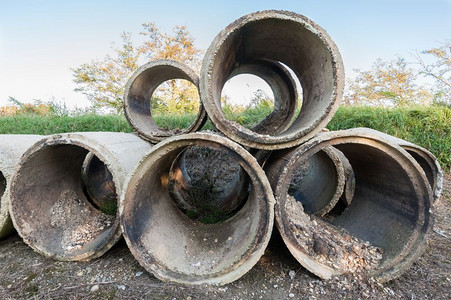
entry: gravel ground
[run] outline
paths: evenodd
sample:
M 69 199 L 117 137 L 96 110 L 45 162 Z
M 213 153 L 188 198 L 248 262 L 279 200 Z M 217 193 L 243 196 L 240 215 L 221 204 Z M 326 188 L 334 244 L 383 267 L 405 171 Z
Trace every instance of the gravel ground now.
M 88 262 L 60 262 L 40 256 L 22 242 L 18 236 L 14 235 L 0 241 L 0 264 L 2 268 L 0 276 L 0 299 L 116 299 L 335 299 L 339 298 L 350 299 L 450 299 L 451 291 L 451 174 L 445 175 L 443 195 L 436 207 L 436 223 L 425 254 L 401 277 L 386 284 L 380 284 L 371 279 L 347 277 L 334 278 L 328 281 L 321 280 L 303 269 L 287 250 L 277 233 L 275 233 L 265 254 L 254 268 L 240 279 L 223 287 L 213 287 L 209 286 L 191 287 L 161 282 L 144 270 L 133 257 L 122 240 L 101 258 Z

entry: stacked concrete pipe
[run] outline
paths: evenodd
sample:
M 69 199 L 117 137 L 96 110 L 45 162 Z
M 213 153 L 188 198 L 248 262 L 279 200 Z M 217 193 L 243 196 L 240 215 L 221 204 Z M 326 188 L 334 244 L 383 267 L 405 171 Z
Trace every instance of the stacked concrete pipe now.
M 173 135 L 182 134 L 199 130 L 203 126 L 207 119 L 206 112 L 200 102 L 198 113 L 195 119 L 188 128 L 173 130 L 168 130 L 161 127 L 156 123 L 152 115 L 150 104 L 151 97 L 157 88 L 166 81 L 174 79 L 183 79 L 193 83 L 198 90 L 199 84 L 199 79 L 196 73 L 187 66 L 182 63 L 171 60 L 158 60 L 146 64 L 139 68 L 130 78 L 125 87 L 124 100 L 124 112 L 127 120 L 136 133 L 142 138 L 152 143 L 157 143 Z
M 0 238 L 2 238 L 15 231 L 14 230 L 9 214 L 9 204 L 10 200 L 9 189 L 11 181 L 11 178 L 18 163 L 22 155 L 33 143 L 42 138 L 42 136 L 34 135 L 0 135 Z
M 91 155 L 95 155 L 107 168 L 110 173 L 117 200 L 123 189 L 125 177 L 131 169 L 152 146 L 133 134 L 102 132 L 86 133 L 71 133 L 48 136 L 38 141 L 27 150 L 22 157 L 11 180 L 9 209 L 14 226 L 23 240 L 37 252 L 55 259 L 66 261 L 89 260 L 100 256 L 113 246 L 121 236 L 117 209 L 109 213 L 101 210 L 84 189 L 83 177 L 84 163 Z M 102 195 L 95 191 L 90 194 Z
M 121 224 L 125 239 L 132 253 L 144 268 L 160 279 L 187 284 L 226 284 L 239 278 L 254 266 L 263 254 L 272 232 L 274 198 L 266 176 L 257 161 L 243 147 L 224 137 L 210 133 L 191 133 L 170 138 L 158 144 L 146 155 L 129 177 L 120 201 Z M 218 151 L 222 151 L 236 160 L 249 178 L 249 194 L 244 204 L 231 216 L 226 220 L 210 224 L 206 224 L 189 218 L 171 197 L 168 186 L 172 164 L 185 149 L 192 146 L 209 148 Z M 209 199 L 198 199 L 204 201 Z
M 289 12 L 281 11 L 263 11 L 246 15 L 232 23 L 217 35 L 207 51 L 202 66 L 200 80 L 200 97 L 210 119 L 215 127 L 231 139 L 243 145 L 254 148 L 272 150 L 292 147 L 307 141 L 324 128 L 333 115 L 340 103 L 344 85 L 344 72 L 341 57 L 337 47 L 327 33 L 319 26 L 304 16 Z M 221 109 L 221 93 L 225 83 L 230 78 L 243 66 L 254 62 L 263 60 L 281 63 L 291 69 L 302 85 L 303 95 L 302 109 L 292 124 L 285 130 L 274 130 L 269 134 L 263 134 L 246 128 L 236 123 L 226 119 Z
M 323 133 L 296 148 L 273 153 L 265 168 L 275 195 L 276 203 L 275 214 L 277 226 L 289 250 L 304 267 L 318 276 L 326 279 L 336 275 L 359 272 L 376 277 L 381 281 L 388 281 L 401 275 L 422 253 L 433 224 L 433 218 L 431 210 L 432 193 L 426 177 L 419 164 L 403 149 L 374 130 L 360 129 Z M 302 202 L 289 193 L 289 186 L 296 168 L 302 165 L 320 151 L 332 146 L 341 151 L 349 161 L 355 175 L 355 189 L 352 201 L 345 210 L 330 218 L 320 218 L 305 212 Z M 332 177 L 328 177 L 330 181 L 314 188 L 321 190 L 327 185 L 336 185 Z M 313 192 L 303 197 L 316 197 Z

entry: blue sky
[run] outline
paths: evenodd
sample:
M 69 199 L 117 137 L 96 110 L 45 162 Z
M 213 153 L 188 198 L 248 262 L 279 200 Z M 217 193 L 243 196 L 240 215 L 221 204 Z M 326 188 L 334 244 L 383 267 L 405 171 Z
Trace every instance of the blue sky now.
M 72 81 L 72 73 L 70 69 L 96 58 L 101 58 L 111 51 L 112 41 L 120 42 L 119 35 L 122 31 L 138 33 L 142 22 L 154 21 L 163 31 L 170 31 L 174 25 L 186 25 L 196 40 L 198 47 L 206 49 L 215 36 L 228 24 L 245 14 L 263 9 L 279 9 L 290 10 L 307 16 L 324 28 L 337 44 L 342 55 L 347 75 L 352 76 L 354 68 L 368 69 L 377 58 L 391 59 L 398 55 L 413 61 L 412 53 L 439 46 L 441 42 L 451 40 L 451 0 L 435 0 L 323 1 L 319 0 L 275 1 L 174 1 L 55 1 L 34 0 L 10 1 L 0 0 L 0 105 L 5 105 L 9 95 L 23 101 L 34 99 L 48 100 L 51 96 L 65 101 L 71 106 L 83 106 L 89 103 L 84 95 L 73 92 L 75 85 Z

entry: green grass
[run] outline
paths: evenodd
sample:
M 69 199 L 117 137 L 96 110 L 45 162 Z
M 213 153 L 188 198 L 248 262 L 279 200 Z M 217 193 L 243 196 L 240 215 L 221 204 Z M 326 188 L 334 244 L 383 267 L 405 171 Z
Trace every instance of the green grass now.
M 451 108 L 432 106 L 428 107 L 398 108 L 394 109 L 363 107 L 340 107 L 327 127 L 331 130 L 347 129 L 357 127 L 369 127 L 404 139 L 429 149 L 439 160 L 445 171 L 449 172 L 451 168 Z M 22 115 L 15 117 L 0 117 L 0 134 L 38 134 L 45 135 L 57 133 L 85 131 L 110 131 L 133 132 L 124 116 L 100 116 L 91 114 L 77 117 L 33 116 Z M 154 117 L 160 126 L 170 129 L 184 128 L 191 123 L 195 116 L 191 115 L 180 117 L 173 115 L 158 115 Z M 242 122 L 255 123 L 252 117 L 243 118 Z M 213 129 L 211 123 L 207 122 L 203 129 Z M 252 113 L 256 116 L 262 117 L 257 111 Z
M 449 172 L 451 168 L 451 108 L 434 106 L 428 107 L 396 108 L 394 109 L 363 107 L 340 107 L 335 115 L 327 127 L 331 130 L 336 130 L 347 129 L 357 127 L 369 127 L 406 140 L 419 145 L 431 151 L 437 158 L 446 172 Z

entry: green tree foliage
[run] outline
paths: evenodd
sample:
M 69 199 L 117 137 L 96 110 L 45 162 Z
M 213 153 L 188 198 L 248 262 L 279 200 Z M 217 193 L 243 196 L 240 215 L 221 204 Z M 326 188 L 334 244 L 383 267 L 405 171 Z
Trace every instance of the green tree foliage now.
M 380 59 L 377 60 L 369 71 L 354 70 L 358 73 L 354 81 L 349 81 L 344 98 L 344 103 L 348 105 L 368 105 L 389 107 L 398 106 L 403 106 L 415 104 L 426 105 L 431 101 L 432 96 L 427 90 L 416 83 L 420 73 L 408 67 L 406 60 L 398 57 L 399 58 L 387 62 Z
M 433 60 L 431 63 L 426 63 L 420 54 L 417 54 L 417 60 L 420 65 L 422 70 L 421 72 L 426 76 L 434 79 L 435 83 L 434 92 L 434 103 L 442 104 L 447 106 L 451 106 L 451 42 L 446 42 L 440 47 L 430 49 L 422 52 L 422 54 Z
M 161 59 L 170 59 L 179 61 L 186 64 L 195 70 L 199 70 L 201 51 L 194 44 L 194 39 L 185 26 L 176 26 L 171 34 L 164 33 L 153 23 L 142 23 L 143 31 L 139 33 L 145 40 L 136 46 L 132 40 L 132 33 L 121 33 L 121 46 L 112 49 L 114 54 L 107 55 L 102 59 L 83 64 L 73 70 L 74 81 L 77 85 L 76 91 L 86 95 L 96 109 L 101 108 L 111 109 L 119 113 L 123 108 L 123 96 L 126 83 L 133 72 L 146 62 Z M 150 105 L 156 109 L 167 110 L 173 112 L 173 109 L 180 108 L 183 112 L 198 109 L 199 102 L 196 87 L 186 81 L 178 80 L 170 80 L 157 89 L 155 102 Z

